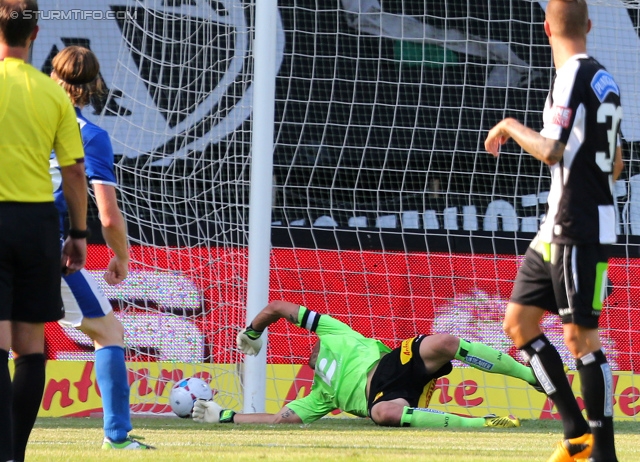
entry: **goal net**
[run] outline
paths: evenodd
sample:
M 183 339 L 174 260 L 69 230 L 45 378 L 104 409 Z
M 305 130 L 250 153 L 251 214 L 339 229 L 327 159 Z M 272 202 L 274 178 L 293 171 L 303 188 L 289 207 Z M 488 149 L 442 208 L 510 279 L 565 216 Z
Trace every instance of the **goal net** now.
M 271 239 L 270 299 L 284 299 L 343 320 L 356 330 L 396 348 L 404 338 L 441 331 L 486 343 L 521 360 L 500 326 L 519 262 L 543 215 L 549 186 L 548 168 L 509 142 L 497 160 L 484 151 L 483 142 L 489 128 L 508 115 L 539 131 L 542 109 L 555 69 L 543 27 L 545 2 L 514 0 L 503 2 L 396 0 L 280 0 L 278 6 L 273 193 Z M 255 82 L 252 41 L 257 21 L 254 2 L 239 0 L 174 0 L 134 1 L 39 0 L 43 11 L 60 11 L 57 18 L 43 14 L 41 34 L 34 48 L 34 65 L 47 71 L 52 55 L 67 44 L 82 44 L 95 50 L 110 94 L 98 102 L 98 113 L 84 112 L 111 133 L 117 160 L 121 205 L 128 222 L 132 251 L 132 275 L 122 287 L 104 287 L 127 331 L 129 361 L 162 365 L 137 369 L 133 377 L 169 385 L 181 375 L 205 375 L 225 406 L 242 409 L 242 356 L 234 347 L 237 328 L 245 324 L 253 91 Z M 624 116 L 622 128 L 626 169 L 615 188 L 620 223 L 619 239 L 609 271 L 612 293 L 606 300 L 601 323 L 604 346 L 616 375 L 616 418 L 634 418 L 638 411 L 640 357 L 633 345 L 640 341 L 640 312 L 638 240 L 640 233 L 640 180 L 635 152 L 639 139 L 640 93 L 637 85 L 640 11 L 636 1 L 589 1 L 593 29 L 588 39 L 588 52 L 606 66 L 621 87 Z M 477 372 L 457 363 L 453 375 L 439 380 L 430 404 L 437 409 L 468 414 L 513 413 L 525 418 L 555 417 L 553 406 L 521 381 Z M 271 412 L 308 391 L 313 372 L 304 366 L 315 337 L 281 320 L 270 328 L 267 355 L 267 410 Z M 168 391 L 135 394 L 134 411 L 166 412 Z M 562 342 L 562 326 L 554 316 L 544 319 L 544 329 L 571 369 L 575 366 Z M 65 336 L 84 348 L 60 347 L 57 359 L 82 359 L 91 354 L 85 338 L 67 330 Z M 98 274 L 107 256 L 94 254 L 89 267 Z M 86 15 L 80 22 L 68 12 Z

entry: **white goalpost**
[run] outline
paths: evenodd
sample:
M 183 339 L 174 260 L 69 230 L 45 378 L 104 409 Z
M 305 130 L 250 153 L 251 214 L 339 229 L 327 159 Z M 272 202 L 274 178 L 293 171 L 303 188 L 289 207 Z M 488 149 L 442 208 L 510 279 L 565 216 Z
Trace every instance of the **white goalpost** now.
M 540 130 L 543 106 L 555 71 L 543 27 L 545 2 L 527 0 L 426 2 L 422 0 L 111 0 L 41 0 L 41 32 L 33 48 L 33 65 L 47 73 L 54 53 L 73 43 L 89 47 L 97 54 L 108 92 L 86 116 L 110 132 L 117 159 L 119 196 L 130 234 L 133 271 L 124 285 L 104 288 L 127 332 L 127 357 L 132 373 L 132 410 L 142 413 L 167 413 L 168 388 L 182 376 L 201 375 L 211 384 L 221 405 L 243 412 L 276 412 L 284 403 L 308 393 L 313 373 L 305 364 L 315 338 L 283 320 L 269 328 L 267 347 L 256 358 L 245 358 L 235 347 L 236 334 L 269 300 L 284 299 L 331 315 L 394 348 L 411 335 L 445 332 L 486 344 L 521 359 L 500 326 L 519 262 L 544 213 L 550 183 L 547 168 L 509 143 L 497 161 L 483 150 L 487 129 L 507 115 Z M 637 2 L 621 0 L 588 1 L 593 25 L 587 48 L 616 78 L 622 90 L 625 171 L 615 187 L 620 226 L 609 273 L 612 291 L 606 302 L 601 325 L 605 347 L 616 377 L 616 418 L 637 419 L 640 361 L 636 345 L 640 340 L 640 174 L 638 161 L 640 102 L 640 9 Z M 454 373 L 439 380 L 429 405 L 435 409 L 471 415 L 514 413 L 522 418 L 555 418 L 554 406 L 525 383 L 475 371 L 456 363 Z M 52 345 L 51 359 L 88 361 L 93 357 L 89 341 L 75 331 L 61 330 Z M 575 367 L 563 344 L 560 322 L 551 317 L 544 319 L 545 330 L 571 369 Z M 96 241 L 88 268 L 100 274 L 107 250 Z
M 277 0 L 256 2 L 256 15 L 254 57 L 255 69 L 253 90 L 254 94 L 251 175 L 249 219 L 249 246 L 248 287 L 246 317 L 246 325 L 256 316 L 269 301 L 269 280 L 271 241 L 269 232 L 264 232 L 271 227 L 273 152 L 277 36 L 275 27 L 278 23 Z M 265 411 L 266 391 L 266 346 L 256 357 L 246 356 L 244 376 L 244 400 L 243 409 L 245 413 Z M 264 333 L 264 343 L 268 344 L 268 333 Z

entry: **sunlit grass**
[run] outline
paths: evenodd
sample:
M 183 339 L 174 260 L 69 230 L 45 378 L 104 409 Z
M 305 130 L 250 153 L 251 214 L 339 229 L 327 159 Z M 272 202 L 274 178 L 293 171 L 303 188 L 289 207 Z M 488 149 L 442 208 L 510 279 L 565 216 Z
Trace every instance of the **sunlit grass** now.
M 481 429 L 473 431 L 453 430 L 429 430 L 409 428 L 384 428 L 376 426 L 366 419 L 324 419 L 311 425 L 286 425 L 272 426 L 223 424 L 215 425 L 200 425 L 186 419 L 168 418 L 134 418 L 134 433 L 145 437 L 145 442 L 157 446 L 156 451 L 104 451 L 100 449 L 102 438 L 101 420 L 92 418 L 49 418 L 37 420 L 26 455 L 28 461 L 144 461 L 275 460 L 331 460 L 394 461 L 398 460 L 493 461 L 517 462 L 546 460 L 561 437 L 561 427 L 558 421 L 523 421 L 523 427 L 516 429 Z M 616 439 L 619 460 L 627 462 L 640 461 L 640 448 L 638 444 L 640 422 L 618 422 L 616 426 Z

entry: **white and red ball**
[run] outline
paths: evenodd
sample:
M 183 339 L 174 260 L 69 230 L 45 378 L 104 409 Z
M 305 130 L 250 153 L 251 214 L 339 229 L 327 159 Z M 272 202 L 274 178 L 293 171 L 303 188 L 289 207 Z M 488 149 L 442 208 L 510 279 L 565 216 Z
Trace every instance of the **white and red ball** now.
M 196 377 L 191 377 L 177 382 L 173 387 L 170 393 L 169 400 L 172 411 L 181 418 L 189 418 L 193 409 L 194 404 L 197 399 L 211 400 L 213 396 L 213 391 L 205 381 Z

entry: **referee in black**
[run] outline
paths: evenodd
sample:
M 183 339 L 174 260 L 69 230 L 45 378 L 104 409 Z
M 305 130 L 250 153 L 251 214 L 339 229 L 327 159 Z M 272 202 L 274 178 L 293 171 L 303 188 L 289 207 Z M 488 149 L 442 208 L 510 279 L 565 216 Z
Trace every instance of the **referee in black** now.
M 616 462 L 613 423 L 613 382 L 611 370 L 603 351 L 598 331 L 598 322 L 606 292 L 609 245 L 616 242 L 616 217 L 612 188 L 623 168 L 620 138 L 622 112 L 619 87 L 604 67 L 586 54 L 586 37 L 591 27 L 585 0 L 550 0 L 547 7 L 544 27 L 552 49 L 556 72 L 543 112 L 543 130 L 539 133 L 510 118 L 504 119 L 491 129 L 485 141 L 485 150 L 497 157 L 501 145 L 511 138 L 532 156 L 550 166 L 551 182 L 547 212 L 538 233 L 525 254 L 525 260 L 518 273 L 504 319 L 504 330 L 529 360 L 540 383 L 561 414 L 565 439 L 559 443 L 549 461 L 588 460 L 598 462 Z M 563 322 L 565 344 L 576 360 L 588 422 L 583 417 L 564 372 L 561 357 L 539 327 L 546 310 L 558 314 Z
M 84 154 L 75 112 L 65 92 L 50 78 L 26 63 L 31 42 L 37 37 L 37 0 L 0 0 L 0 179 L 0 461 L 24 461 L 27 442 L 39 410 L 45 383 L 44 322 L 62 319 L 63 311 L 60 290 L 61 271 L 72 272 L 83 268 L 86 257 L 86 223 L 87 191 L 83 162 Z M 58 214 L 53 201 L 53 190 L 49 173 L 49 158 L 53 149 L 62 168 L 64 192 L 70 211 L 70 236 L 60 249 Z M 13 381 L 9 375 L 8 360 L 10 347 L 13 351 L 14 367 Z

